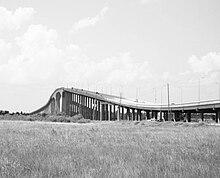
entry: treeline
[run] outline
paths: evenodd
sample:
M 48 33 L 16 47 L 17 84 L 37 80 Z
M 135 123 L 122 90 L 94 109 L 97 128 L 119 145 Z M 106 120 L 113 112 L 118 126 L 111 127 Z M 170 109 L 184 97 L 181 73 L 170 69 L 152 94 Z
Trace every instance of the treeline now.
M 6 114 L 13 115 L 28 115 L 30 114 L 20 111 L 22 112 L 12 112 L 10 113 L 9 111 L 5 110 L 0 110 L 0 115 L 8 115 Z

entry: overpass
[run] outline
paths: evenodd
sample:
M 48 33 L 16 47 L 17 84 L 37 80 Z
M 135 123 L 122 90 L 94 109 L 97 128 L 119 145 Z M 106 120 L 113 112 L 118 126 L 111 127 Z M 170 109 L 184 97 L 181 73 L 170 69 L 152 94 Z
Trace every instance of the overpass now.
M 84 118 L 103 121 L 101 120 L 133 120 L 152 119 L 152 118 L 164 120 L 166 121 L 171 120 L 180 120 L 184 116 L 188 122 L 191 122 L 191 117 L 192 113 L 201 113 L 201 119 L 204 120 L 204 113 L 211 113 L 215 114 L 215 119 L 218 123 L 220 119 L 220 100 L 212 100 L 199 102 L 195 102 L 180 104 L 162 105 L 145 102 L 136 101 L 122 97 L 107 94 L 85 90 L 76 88 L 57 88 L 52 94 L 49 99 L 47 103 L 42 107 L 30 113 L 31 114 L 43 113 L 52 114 L 64 113 L 71 116 L 81 113 Z

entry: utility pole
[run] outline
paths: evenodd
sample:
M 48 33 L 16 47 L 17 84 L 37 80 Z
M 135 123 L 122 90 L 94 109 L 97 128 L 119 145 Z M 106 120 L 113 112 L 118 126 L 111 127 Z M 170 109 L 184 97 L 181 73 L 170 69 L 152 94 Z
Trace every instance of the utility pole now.
M 120 85 L 119 88 L 119 92 L 123 94 L 124 93 L 124 89 L 123 85 Z

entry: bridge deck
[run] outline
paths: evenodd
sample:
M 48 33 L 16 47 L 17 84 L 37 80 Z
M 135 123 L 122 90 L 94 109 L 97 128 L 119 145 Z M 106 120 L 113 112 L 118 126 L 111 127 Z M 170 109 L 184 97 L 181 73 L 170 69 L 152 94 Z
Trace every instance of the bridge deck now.
M 143 101 L 135 101 L 131 99 L 128 99 L 123 97 L 112 95 L 101 93 L 85 90 L 74 88 L 68 89 L 70 88 L 64 88 L 64 91 L 69 91 L 67 92 L 75 93 L 98 99 L 103 101 L 106 102 L 114 104 L 121 105 L 125 107 L 133 108 L 137 108 L 143 110 L 158 110 L 167 111 L 168 109 L 172 111 L 192 110 L 202 110 L 200 109 L 207 110 L 211 110 L 220 109 L 220 100 L 212 100 L 196 102 L 192 102 L 180 104 L 171 104 L 168 108 L 168 105 L 161 104 L 157 104 Z

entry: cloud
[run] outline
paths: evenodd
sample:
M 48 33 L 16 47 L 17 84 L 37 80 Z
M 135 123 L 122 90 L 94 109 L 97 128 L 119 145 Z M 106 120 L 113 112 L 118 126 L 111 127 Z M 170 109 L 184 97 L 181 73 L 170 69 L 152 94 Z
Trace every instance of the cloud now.
M 86 81 L 91 81 L 94 83 L 117 84 L 115 85 L 124 84 L 130 84 L 135 81 L 143 81 L 152 77 L 149 67 L 147 62 L 142 63 L 135 61 L 132 57 L 130 53 L 126 52 L 122 53 L 118 56 L 106 58 L 100 61 L 92 61 L 84 56 L 84 61 L 81 61 L 81 62 L 76 60 L 77 64 L 81 65 L 76 69 L 81 70 L 77 72 L 81 75 L 79 79 Z M 71 68 L 71 66 L 77 66 L 74 64 L 67 65 Z M 72 74 L 73 75 L 77 76 L 75 75 L 77 74 Z
M 216 72 L 220 72 L 220 53 L 211 52 L 206 55 L 201 57 L 201 59 L 198 59 L 198 57 L 194 55 L 189 58 L 188 63 L 190 66 L 193 72 L 196 73 L 206 74 Z
M 35 12 L 33 8 L 27 7 L 21 8 L 21 7 L 16 9 L 14 12 L 12 11 L 7 10 L 5 7 L 0 7 L 0 32 L 7 32 L 9 30 L 18 30 L 21 26 L 24 23 L 30 20 Z
M 195 55 L 191 56 L 188 60 L 188 64 L 189 64 L 191 69 L 189 73 L 190 77 L 189 82 L 190 80 L 192 84 L 193 83 L 197 82 L 199 78 L 203 80 L 201 81 L 205 81 L 205 83 L 210 85 L 217 82 L 220 82 L 220 53 L 212 52 L 211 52 L 206 55 L 201 57 L 200 59 L 196 56 Z
M 27 58 L 28 58 L 43 52 L 48 51 L 53 48 L 55 48 L 56 42 L 58 38 L 58 34 L 57 34 L 56 30 L 52 29 L 48 29 L 44 26 L 40 25 L 30 25 L 26 33 L 21 37 L 17 37 L 16 39 L 17 45 L 21 48 L 22 52 L 22 55 Z
M 10 54 L 10 51 L 12 47 L 12 44 L 11 43 L 7 43 L 2 39 L 0 39 L 0 61 L 1 63 L 5 63 L 9 58 Z
M 146 4 L 151 2 L 153 0 L 140 0 L 141 5 L 142 4 Z
M 59 37 L 55 29 L 47 29 L 47 27 L 40 25 L 31 25 L 26 32 L 15 40 L 16 44 L 19 49 L 20 53 L 15 56 L 13 56 L 5 63 L 0 65 L 0 82 L 7 84 L 27 84 L 31 85 L 33 84 L 48 85 L 54 83 L 70 83 L 81 82 L 97 84 L 131 84 L 138 81 L 145 81 L 152 77 L 150 68 L 147 62 L 137 62 L 129 52 L 122 53 L 117 56 L 110 57 L 97 61 L 93 60 L 83 53 L 79 46 L 72 44 L 67 45 L 63 48 L 57 47 Z M 6 78 L 2 76 L 8 76 Z
M 73 28 L 72 32 L 76 32 L 80 30 L 81 29 L 91 26 L 95 26 L 99 21 L 103 20 L 105 15 L 109 8 L 108 7 L 104 7 L 96 16 L 92 17 L 90 17 L 84 18 L 75 23 Z
M 57 34 L 55 30 L 49 29 L 49 30 L 45 27 L 41 25 L 30 25 L 26 33 L 21 37 L 17 37 L 16 40 L 17 45 L 21 53 L 16 56 L 11 57 L 7 63 L 0 65 L 0 75 L 8 76 L 5 78 L 1 78 L 1 80 L 7 83 L 16 84 L 32 83 L 34 81 L 38 82 L 39 81 L 43 81 L 47 80 L 53 76 L 53 74 L 57 72 L 55 67 L 53 66 L 57 66 L 59 61 L 58 59 L 61 59 L 61 51 L 54 46 L 57 39 Z

